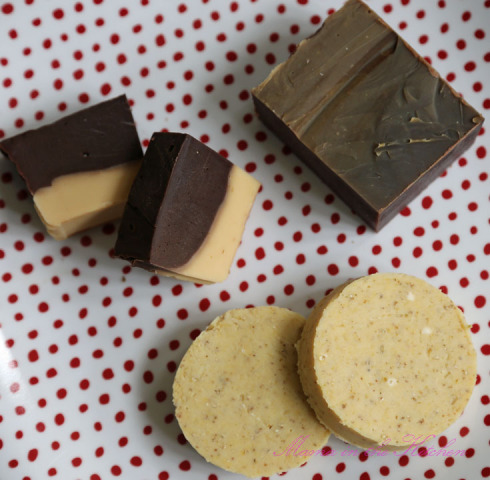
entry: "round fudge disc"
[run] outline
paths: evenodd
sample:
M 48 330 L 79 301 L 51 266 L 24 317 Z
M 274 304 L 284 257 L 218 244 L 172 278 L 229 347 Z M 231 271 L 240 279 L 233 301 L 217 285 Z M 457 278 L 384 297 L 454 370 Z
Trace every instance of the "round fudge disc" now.
M 186 353 L 178 369 L 173 386 L 173 399 L 179 424 L 187 440 L 206 460 L 224 469 L 251 477 L 268 476 L 303 464 L 311 454 L 320 454 L 330 434 L 319 421 L 308 404 L 302 389 L 297 371 L 297 355 L 295 344 L 300 336 L 305 320 L 301 315 L 282 308 L 267 306 L 254 308 L 232 310 L 217 318 L 197 338 Z
M 440 434 L 459 417 L 468 401 L 476 381 L 476 355 L 464 317 L 459 308 L 442 292 L 421 279 L 403 274 L 377 274 L 352 281 L 335 289 L 316 306 L 308 319 L 298 346 L 299 372 L 303 388 L 320 421 L 341 439 L 363 448 L 380 447 L 387 449 L 407 448 L 415 437 Z

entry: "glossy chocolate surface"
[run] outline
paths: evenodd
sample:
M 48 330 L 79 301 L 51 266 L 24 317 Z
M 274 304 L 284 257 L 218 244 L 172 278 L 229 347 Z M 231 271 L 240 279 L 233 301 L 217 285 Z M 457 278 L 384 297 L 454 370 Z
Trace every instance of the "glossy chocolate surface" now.
M 155 133 L 151 140 L 140 171 L 132 187 L 121 224 L 115 249 L 116 255 L 148 270 L 177 268 L 186 264 L 197 251 L 204 241 L 226 194 L 229 174 L 232 167 L 231 162 L 189 135 L 178 133 Z
M 50 186 L 53 180 L 64 175 L 99 170 L 141 159 L 143 154 L 129 105 L 124 94 L 115 98 L 95 105 L 67 116 L 53 123 L 34 130 L 30 130 L 16 136 L 0 141 L 0 148 L 16 166 L 20 174 L 25 180 L 29 190 L 33 194 L 40 188 Z
M 451 90 L 435 71 L 431 68 L 364 4 L 356 0 L 350 0 L 344 7 L 327 19 L 321 29 L 312 36 L 300 43 L 295 53 L 285 62 L 277 67 L 262 84 L 253 91 L 256 108 L 263 121 L 284 141 L 328 184 L 375 229 L 380 228 L 434 178 L 472 142 L 483 122 L 482 117 Z

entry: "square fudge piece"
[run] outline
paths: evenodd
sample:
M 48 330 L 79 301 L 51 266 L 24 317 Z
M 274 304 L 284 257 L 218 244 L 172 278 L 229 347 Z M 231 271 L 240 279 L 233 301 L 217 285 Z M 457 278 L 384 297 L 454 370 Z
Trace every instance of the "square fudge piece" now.
M 51 124 L 23 133 L 0 142 L 0 148 L 16 166 L 33 197 L 35 207 L 49 234 L 59 241 L 73 234 L 121 216 L 133 180 L 140 166 L 143 154 L 127 98 L 123 95 L 67 116 Z
M 328 18 L 314 35 L 301 42 L 289 59 L 275 68 L 264 82 L 252 91 L 256 109 L 261 120 L 308 165 L 326 183 L 375 230 L 380 229 L 472 144 L 483 122 L 483 118 L 451 89 L 448 84 L 387 25 L 363 3 L 357 0 L 349 0 L 342 8 Z
M 133 265 L 164 275 L 200 283 L 211 283 L 223 281 L 227 278 L 235 254 L 241 240 L 246 221 L 260 186 L 258 181 L 223 157 L 191 136 L 179 133 L 154 133 L 144 157 L 142 166 L 131 189 L 120 227 L 115 248 L 116 256 L 129 260 Z

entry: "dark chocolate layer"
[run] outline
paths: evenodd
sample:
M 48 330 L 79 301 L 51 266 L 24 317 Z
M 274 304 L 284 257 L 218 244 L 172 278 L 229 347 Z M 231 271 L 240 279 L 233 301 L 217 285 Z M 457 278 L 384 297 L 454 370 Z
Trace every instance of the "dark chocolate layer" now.
M 177 133 L 155 133 L 151 140 L 140 171 L 132 187 L 121 224 L 115 248 L 115 254 L 149 270 L 161 269 L 166 270 L 177 268 L 185 265 L 197 251 L 208 235 L 216 215 L 226 195 L 228 179 L 232 164 L 214 151 L 189 135 Z
M 289 59 L 274 70 L 267 80 L 253 91 L 255 104 L 261 119 L 374 228 L 378 229 L 386 222 L 455 159 L 462 146 L 469 147 L 483 121 L 482 117 L 453 92 L 447 84 L 385 24 L 364 4 L 356 0 L 350 0 L 344 7 L 327 19 L 320 30 L 299 45 L 297 50 Z M 454 149 L 455 145 L 464 139 L 460 148 Z
M 141 159 L 143 154 L 129 105 L 124 94 L 115 98 L 95 105 L 65 117 L 53 123 L 34 130 L 30 130 L 16 136 L 0 141 L 0 148 L 15 164 L 20 174 L 25 180 L 29 190 L 33 194 L 40 188 L 50 186 L 53 180 L 63 175 L 99 170 Z

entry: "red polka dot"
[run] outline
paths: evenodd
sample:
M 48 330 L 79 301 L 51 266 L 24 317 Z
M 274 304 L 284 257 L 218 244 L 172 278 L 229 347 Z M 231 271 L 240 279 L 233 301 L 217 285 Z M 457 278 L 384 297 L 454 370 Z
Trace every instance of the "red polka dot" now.
M 390 474 L 390 470 L 389 467 L 385 466 L 382 466 L 380 469 L 380 471 L 381 475 L 386 476 L 388 476 Z
M 438 271 L 437 268 L 432 266 L 427 269 L 426 274 L 429 278 L 431 278 L 438 275 Z
M 348 262 L 351 267 L 355 267 L 359 264 L 359 260 L 357 256 L 350 256 L 348 260 Z
M 408 465 L 409 461 L 409 457 L 407 455 L 403 455 L 399 458 L 399 462 L 398 460 L 399 465 L 403 467 L 407 465 Z
M 199 306 L 200 310 L 204 312 L 204 311 L 208 310 L 211 304 L 209 300 L 210 299 L 205 298 L 200 301 Z
M 329 264 L 327 268 L 328 273 L 333 276 L 337 275 L 339 273 L 339 269 L 337 265 L 335 264 Z
M 122 469 L 117 465 L 115 465 L 111 467 L 111 472 L 113 476 L 117 476 L 121 475 L 122 471 Z
M 6 15 L 11 14 L 14 10 L 14 8 L 12 4 L 10 3 L 6 3 L 2 5 L 1 9 L 2 13 Z
M 424 209 L 428 209 L 432 206 L 433 202 L 432 198 L 429 196 L 427 196 L 422 199 L 422 205 Z
M 276 265 L 273 269 L 273 273 L 276 275 L 283 273 L 284 269 L 282 265 Z
M 60 20 L 64 17 L 64 13 L 62 9 L 60 8 L 58 8 L 53 11 L 53 17 L 58 20 Z
M 461 50 L 465 49 L 466 47 L 466 41 L 463 39 L 461 39 L 456 42 L 456 44 L 457 48 Z
M 185 320 L 188 316 L 188 313 L 186 309 L 179 309 L 177 313 L 177 317 L 181 320 Z
M 345 463 L 342 462 L 336 465 L 336 470 L 338 473 L 342 473 L 345 469 L 346 467 Z
M 38 455 L 38 449 L 34 448 L 30 450 L 29 450 L 27 455 L 28 459 L 30 462 L 34 462 L 37 459 Z
M 273 207 L 273 202 L 270 200 L 265 200 L 263 203 L 263 209 L 267 211 L 272 209 Z
M 55 416 L 54 420 L 56 424 L 56 425 L 60 426 L 60 425 L 64 424 L 65 420 L 64 415 L 60 413 Z
M 474 303 L 477 308 L 482 308 L 485 306 L 486 302 L 486 298 L 482 295 L 479 295 L 475 298 Z
M 220 298 L 223 302 L 227 301 L 231 298 L 229 293 L 227 291 L 224 291 L 220 292 Z
M 406 217 L 411 215 L 411 211 L 409 207 L 407 206 L 401 210 L 400 213 L 401 215 Z
M 134 456 L 130 459 L 130 463 L 134 466 L 138 467 L 142 465 L 143 463 L 142 458 L 138 456 Z
M 38 310 L 42 313 L 44 313 L 48 311 L 49 309 L 49 305 L 45 302 L 41 302 L 38 306 Z
M 486 148 L 483 146 L 479 146 L 476 151 L 477 157 L 481 159 L 485 158 L 486 154 Z

